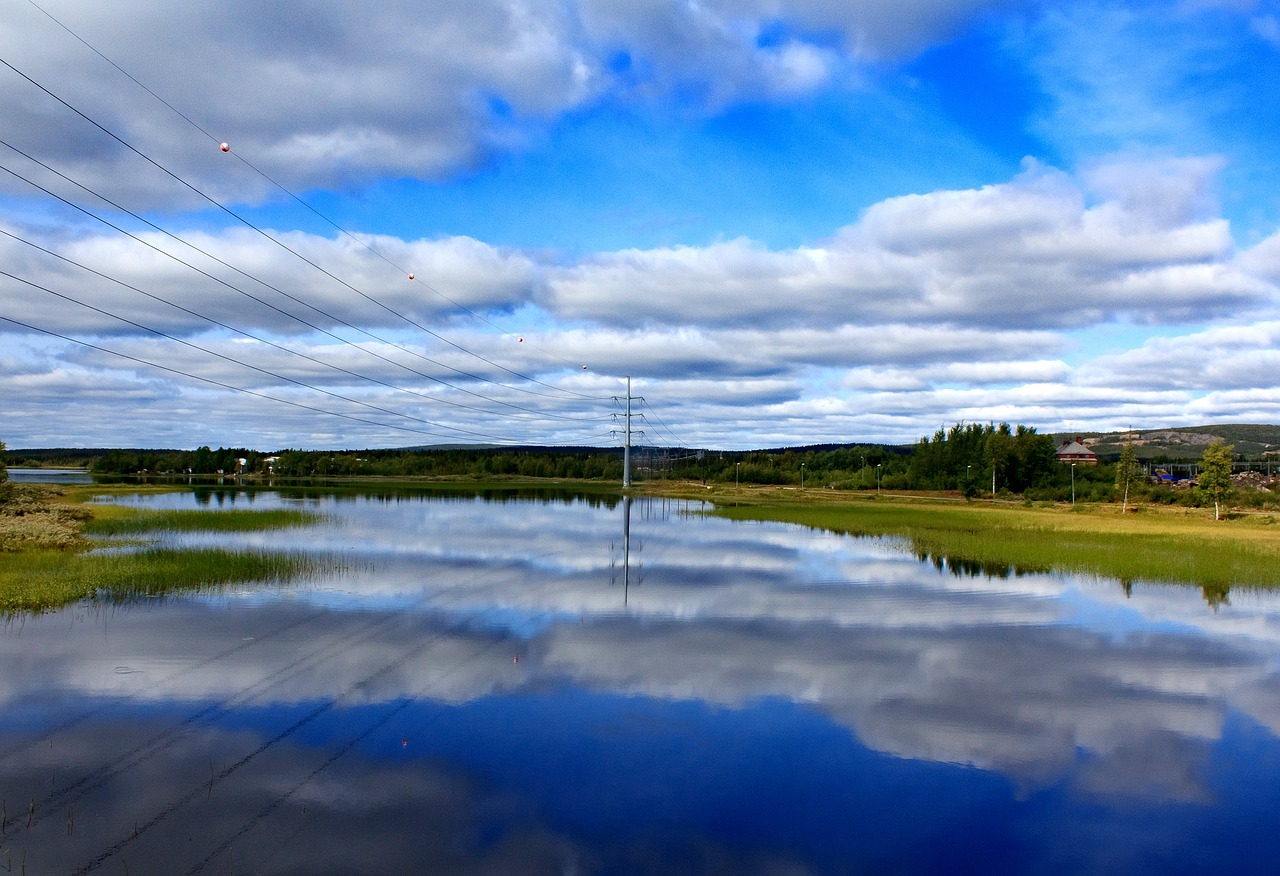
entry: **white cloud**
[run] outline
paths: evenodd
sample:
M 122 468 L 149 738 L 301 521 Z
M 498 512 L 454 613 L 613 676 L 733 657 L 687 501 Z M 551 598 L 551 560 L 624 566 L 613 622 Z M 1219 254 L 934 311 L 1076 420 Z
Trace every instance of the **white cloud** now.
M 1222 326 L 1171 338 L 1153 338 L 1138 348 L 1118 354 L 1100 357 L 1080 369 L 1078 379 L 1086 385 L 1141 386 L 1153 389 L 1182 389 L 1202 392 L 1239 390 L 1256 392 L 1269 390 L 1274 382 L 1274 375 L 1280 371 L 1280 322 L 1266 321 L 1248 325 Z
M 0 26 L 13 66 L 126 141 L 224 201 L 275 196 L 267 184 L 215 148 L 223 140 L 294 191 L 321 186 L 351 188 L 385 177 L 446 178 L 520 144 L 562 115 L 607 99 L 626 101 L 676 98 L 701 110 L 759 98 L 786 99 L 826 86 L 861 59 L 901 55 L 943 37 L 991 5 L 990 0 L 920 0 L 907 4 L 709 4 L 591 0 L 563 3 L 493 0 L 433 2 L 429 11 L 407 0 L 392 0 L 354 14 L 339 0 L 265 6 L 241 0 L 191 6 L 132 0 L 104 7 L 76 0 L 48 3 L 49 12 L 212 135 L 211 142 L 32 7 L 17 8 Z M 200 200 L 35 87 L 6 71 L 8 85 L 0 91 L 0 111 L 11 123 L 15 145 L 42 156 L 93 187 L 136 202 L 200 205 Z M 776 24 L 793 32 L 777 43 L 764 38 Z M 620 55 L 631 59 L 622 70 L 613 67 Z
M 547 307 L 566 317 L 627 324 L 744 323 L 773 328 L 813 322 L 828 324 L 907 321 L 913 324 L 959 324 L 1004 329 L 1067 328 L 1123 318 L 1146 322 L 1192 322 L 1267 302 L 1275 289 L 1232 264 L 1233 244 L 1225 221 L 1200 216 L 1215 160 L 1162 161 L 1144 180 L 1126 176 L 1133 163 L 1125 158 L 1119 165 L 1098 164 L 1089 171 L 1090 183 L 1112 198 L 1088 205 L 1084 189 L 1064 173 L 1029 162 L 1025 171 L 1009 183 L 970 190 L 903 196 L 878 203 L 822 246 L 772 252 L 742 240 L 692 247 L 600 254 L 550 276 Z
M 246 272 L 242 276 L 161 235 L 147 234 L 152 250 L 125 239 L 8 225 L 7 229 L 125 282 L 234 327 L 229 333 L 183 311 L 71 267 L 8 237 L 0 237 L 6 268 L 18 276 L 262 369 L 258 371 L 179 345 L 12 280 L 3 281 L 5 315 L 62 331 L 129 355 L 238 387 L 303 402 L 307 393 L 273 375 L 285 376 L 366 403 L 358 406 L 320 394 L 315 405 L 380 423 L 424 424 L 369 410 L 367 404 L 481 435 L 507 434 L 522 442 L 595 443 L 609 430 L 556 416 L 607 416 L 627 374 L 667 409 L 685 444 L 759 446 L 839 440 L 910 441 L 954 420 L 1028 422 L 1046 430 L 1182 421 L 1220 401 L 1226 410 L 1240 411 L 1240 400 L 1214 393 L 1268 388 L 1275 369 L 1280 234 L 1239 253 L 1211 198 L 1217 158 L 1147 159 L 1128 153 L 1070 174 L 1029 161 L 1021 174 L 1001 184 L 886 199 L 821 243 L 777 250 L 741 238 L 712 244 L 596 253 L 575 260 L 458 237 L 408 241 L 387 236 L 325 237 L 295 231 L 272 234 L 338 282 L 253 231 L 192 232 L 190 242 Z M 312 417 L 296 409 L 273 416 L 271 403 L 243 396 L 208 413 L 199 427 L 171 421 L 161 403 L 138 402 L 134 429 L 90 428 L 98 401 L 67 383 L 65 400 L 83 400 L 84 414 L 26 394 L 33 415 L 10 427 L 10 444 L 49 444 L 50 432 L 127 436 L 140 428 L 164 435 L 241 431 L 256 416 L 263 424 L 241 444 L 316 443 L 337 429 L 344 445 L 421 443 L 373 424 Z M 43 343 L 43 355 L 4 371 L 9 392 L 28 393 L 27 381 L 70 368 L 89 389 L 98 379 L 160 381 L 174 394 L 213 389 L 103 352 Z M 1129 346 L 1090 350 L 1088 329 L 1126 327 Z M 1259 392 L 1249 409 L 1261 420 L 1280 419 L 1280 403 Z M 162 256 L 157 250 L 179 253 L 226 285 Z M 510 434 L 500 412 L 519 405 Z M 544 422 L 530 421 L 527 408 L 546 411 Z M 293 427 L 312 437 L 287 440 Z M 1161 323 L 1164 337 L 1146 340 Z

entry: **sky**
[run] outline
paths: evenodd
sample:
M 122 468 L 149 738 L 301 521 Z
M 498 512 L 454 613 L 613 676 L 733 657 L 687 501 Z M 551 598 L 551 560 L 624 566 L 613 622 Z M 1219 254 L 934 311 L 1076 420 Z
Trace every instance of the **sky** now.
M 1058 0 L 393 0 L 358 6 L 336 0 L 175 4 L 154 0 L 11 0 L 0 23 L 0 438 L 10 447 L 355 448 L 464 443 L 619 446 L 630 384 L 634 444 L 735 450 L 832 442 L 910 442 L 956 422 L 1021 422 L 1050 434 L 1280 419 L 1280 3 L 1273 0 Z

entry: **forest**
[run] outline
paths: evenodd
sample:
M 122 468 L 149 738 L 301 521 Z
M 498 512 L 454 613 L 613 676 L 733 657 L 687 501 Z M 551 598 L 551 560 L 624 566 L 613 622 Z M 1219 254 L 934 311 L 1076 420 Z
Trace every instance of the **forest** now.
M 966 497 L 1016 496 L 1035 501 L 1109 501 L 1116 495 L 1117 461 L 1104 456 L 1098 465 L 1067 465 L 1057 461 L 1055 440 L 1027 425 L 958 423 L 908 445 L 836 444 L 740 451 L 639 447 L 631 453 L 633 481 L 676 480 L 714 484 L 799 486 L 811 489 L 957 492 Z M 28 451 L 8 454 L 9 465 L 50 464 L 75 460 L 97 474 L 127 476 L 234 476 L 280 480 L 326 478 L 459 478 L 482 479 L 543 478 L 567 480 L 622 481 L 624 452 L 619 447 L 493 447 L 338 450 L 284 450 L 268 453 L 241 447 L 201 448 L 194 450 Z M 1135 500 L 1196 503 L 1204 497 L 1147 483 L 1145 475 L 1132 489 Z

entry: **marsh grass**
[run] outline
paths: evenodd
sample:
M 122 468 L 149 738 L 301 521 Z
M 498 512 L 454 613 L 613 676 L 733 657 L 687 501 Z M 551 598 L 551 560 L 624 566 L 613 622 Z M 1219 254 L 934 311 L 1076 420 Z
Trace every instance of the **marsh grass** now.
M 717 507 L 716 514 L 734 519 L 773 520 L 863 536 L 889 537 L 906 550 L 956 570 L 975 569 L 1006 574 L 1058 571 L 1118 579 L 1122 582 L 1146 581 L 1191 584 L 1202 587 L 1210 600 L 1223 597 L 1230 588 L 1280 588 L 1280 529 L 1271 518 L 1260 517 L 1221 523 L 1184 513 L 1121 514 L 1107 506 L 1072 513 L 1064 509 L 954 503 L 860 500 L 804 505 L 776 497 L 774 503 Z
M 97 485 L 90 490 L 39 485 L 19 485 L 0 506 L 0 613 L 50 610 L 84 598 L 120 601 L 184 592 L 213 590 L 234 584 L 278 584 L 341 573 L 345 565 L 340 559 L 284 551 L 170 547 L 152 542 L 164 533 L 197 531 L 238 532 L 307 525 L 323 519 L 323 515 L 299 509 L 156 510 L 104 504 L 76 504 L 104 492 Z M 126 550 L 90 550 L 105 545 L 127 546 Z M 140 492 L 136 487 L 127 490 L 131 495 Z
M 314 524 L 324 519 L 323 515 L 306 510 L 282 508 L 278 509 L 176 510 L 155 510 L 106 505 L 97 507 L 92 519 L 86 522 L 85 531 L 88 535 L 106 537 L 136 535 L 149 533 L 205 531 L 210 532 L 240 532 L 270 530 Z
M 341 572 L 341 564 L 333 559 L 286 552 L 151 547 L 139 551 L 82 553 L 49 550 L 29 551 L 0 557 L 0 613 L 47 610 L 86 598 L 120 602 L 184 592 L 214 590 L 233 584 L 279 584 Z

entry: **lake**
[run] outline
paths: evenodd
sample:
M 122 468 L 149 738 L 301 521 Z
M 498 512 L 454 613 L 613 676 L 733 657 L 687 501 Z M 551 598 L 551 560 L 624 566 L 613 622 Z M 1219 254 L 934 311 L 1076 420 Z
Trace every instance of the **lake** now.
M 1211 608 L 1198 589 L 1052 575 L 991 577 L 957 564 L 922 562 L 890 541 L 839 536 L 786 525 L 725 522 L 697 503 L 560 494 L 445 495 L 411 491 L 241 492 L 231 488 L 122 499 L 150 507 L 306 507 L 327 516 L 317 525 L 284 532 L 177 536 L 175 542 L 276 546 L 339 556 L 345 571 L 327 579 L 117 605 L 96 602 L 6 621 L 0 641 L 0 869 L 35 874 L 792 873 L 1132 873 L 1275 872 L 1280 865 L 1274 834 L 1280 813 L 1280 597 L 1242 592 Z
M 7 467 L 7 472 L 10 480 L 21 483 L 48 483 L 69 485 L 74 484 L 90 484 L 94 482 L 92 476 L 86 469 L 41 468 Z

